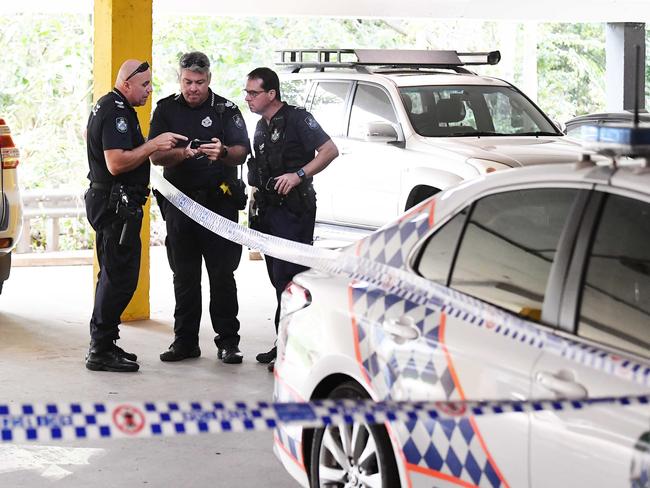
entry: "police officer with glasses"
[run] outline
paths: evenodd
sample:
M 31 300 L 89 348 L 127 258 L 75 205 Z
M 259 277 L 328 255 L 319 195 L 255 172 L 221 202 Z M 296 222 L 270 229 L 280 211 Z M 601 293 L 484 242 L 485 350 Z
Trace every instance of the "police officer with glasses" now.
M 245 92 L 245 99 L 251 111 L 262 116 L 256 127 L 253 145 L 255 157 L 249 161 L 249 184 L 255 187 L 254 204 L 249 220 L 253 228 L 275 236 L 307 244 L 312 244 L 316 211 L 316 196 L 312 182 L 314 176 L 328 166 L 338 155 L 338 148 L 309 112 L 281 101 L 279 79 L 276 73 L 269 68 L 261 67 L 249 72 Z M 268 276 L 276 292 L 277 304 L 274 320 L 277 334 L 280 311 L 280 297 L 285 288 L 297 273 L 304 271 L 305 267 L 265 255 Z M 270 351 L 258 354 L 255 359 L 262 363 L 271 363 L 276 359 L 277 350 L 274 346 Z
M 99 99 L 89 117 L 86 132 L 90 187 L 84 196 L 88 221 L 96 232 L 96 248 L 99 270 L 92 316 L 90 322 L 90 347 L 86 360 L 86 368 L 96 371 L 134 372 L 139 369 L 136 355 L 125 351 L 118 346 L 120 317 L 131 299 L 137 287 L 141 254 L 140 231 L 144 205 L 149 194 L 150 154 L 174 148 L 178 142 L 188 140 L 184 136 L 166 131 L 145 142 L 134 106 L 144 106 L 152 90 L 150 68 L 148 63 L 128 59 L 120 67 L 113 90 Z
M 164 167 L 164 177 L 195 201 L 233 222 L 238 222 L 238 210 L 244 208 L 245 190 L 238 184 L 237 166 L 242 164 L 251 150 L 243 117 L 235 104 L 210 90 L 211 75 L 209 58 L 202 52 L 189 52 L 180 57 L 179 70 L 180 92 L 159 101 L 152 118 L 151 136 L 170 131 L 182 133 L 192 141 L 188 145 L 155 153 L 152 157 L 153 163 Z M 210 301 L 209 310 L 219 358 L 223 363 L 242 363 L 243 356 L 239 349 L 239 331 L 237 290 L 234 275 L 241 258 L 241 246 L 219 236 L 194 221 L 161 196 L 158 200 L 166 222 L 167 235 L 166 242 L 169 262 L 173 275 L 176 304 L 175 308 L 174 339 L 168 350 L 159 355 L 162 361 L 177 361 L 200 356 L 199 330 L 202 311 L 201 288 L 201 266 L 204 259 L 210 283 Z

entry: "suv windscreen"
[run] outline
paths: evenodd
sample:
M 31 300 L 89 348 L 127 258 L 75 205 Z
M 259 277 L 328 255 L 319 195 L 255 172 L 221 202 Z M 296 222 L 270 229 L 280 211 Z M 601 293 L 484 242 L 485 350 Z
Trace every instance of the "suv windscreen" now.
M 471 136 L 484 135 L 496 136 L 529 135 L 562 135 L 557 130 L 533 104 L 519 92 L 511 87 L 470 85 L 466 86 L 421 86 L 400 88 L 400 93 L 413 128 L 419 135 L 427 137 Z

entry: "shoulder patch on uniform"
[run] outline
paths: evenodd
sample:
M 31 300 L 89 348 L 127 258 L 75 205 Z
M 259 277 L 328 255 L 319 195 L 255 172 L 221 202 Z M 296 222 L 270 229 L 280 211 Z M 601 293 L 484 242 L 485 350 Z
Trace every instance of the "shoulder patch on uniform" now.
M 120 100 L 114 100 L 115 105 L 119 108 L 122 109 L 124 109 L 124 102 Z
M 319 125 L 313 117 L 314 116 L 309 115 L 305 118 L 305 122 L 310 129 L 314 130 L 320 127 L 319 126 Z
M 173 100 L 177 100 L 179 99 L 181 95 L 180 94 L 176 94 L 174 93 L 157 101 L 157 104 L 165 103 Z
M 126 118 L 122 117 L 117 117 L 115 122 L 117 131 L 121 133 L 126 133 L 128 129 L 128 124 Z
M 306 110 L 306 108 L 302 106 L 294 106 L 295 110 L 307 111 Z
M 244 121 L 242 117 L 239 113 L 236 113 L 232 118 L 236 127 L 239 129 L 244 129 L 245 125 Z
M 237 106 L 232 102 L 229 100 L 225 100 L 225 102 L 224 103 L 227 108 L 233 108 Z
M 97 104 L 93 107 L 92 112 L 93 116 L 96 116 L 97 114 L 97 113 L 101 107 L 102 106 L 98 103 L 95 103 Z

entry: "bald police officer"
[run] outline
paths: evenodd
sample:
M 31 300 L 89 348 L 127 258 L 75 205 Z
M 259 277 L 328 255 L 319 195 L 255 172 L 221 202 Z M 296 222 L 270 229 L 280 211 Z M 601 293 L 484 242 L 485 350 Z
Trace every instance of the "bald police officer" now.
M 269 68 L 261 67 L 249 72 L 245 92 L 245 99 L 251 111 L 262 116 L 256 127 L 253 145 L 255 157 L 249 170 L 249 183 L 256 187 L 255 200 L 259 212 L 257 228 L 265 233 L 303 243 L 312 244 L 316 211 L 316 196 L 312 183 L 313 176 L 327 167 L 338 155 L 338 148 L 309 112 L 301 108 L 289 105 L 281 101 L 279 81 L 277 74 Z M 275 325 L 277 333 L 280 310 L 280 296 L 289 282 L 297 273 L 306 269 L 302 266 L 265 256 L 268 274 L 276 292 L 277 304 L 275 316 Z M 276 358 L 276 347 L 259 354 L 255 357 L 259 362 L 270 363 Z
M 168 130 L 181 133 L 197 143 L 197 148 L 179 148 L 158 152 L 152 156 L 152 163 L 164 166 L 164 175 L 169 181 L 195 201 L 234 222 L 238 222 L 238 209 L 243 207 L 244 190 L 237 186 L 237 166 L 243 163 L 249 151 L 249 140 L 244 120 L 236 105 L 210 90 L 211 75 L 209 58 L 202 52 L 189 52 L 180 57 L 179 68 L 180 93 L 161 99 L 153 115 L 150 134 L 154 136 Z M 243 357 L 239 349 L 239 331 L 237 290 L 234 273 L 241 259 L 241 246 L 219 236 L 194 221 L 161 197 L 159 202 L 166 221 L 167 234 L 166 243 L 169 261 L 173 276 L 176 304 L 175 308 L 174 339 L 168 350 L 159 355 L 162 361 L 177 361 L 200 356 L 199 330 L 202 311 L 201 288 L 201 266 L 204 259 L 210 283 L 210 301 L 209 310 L 217 348 L 217 357 L 226 364 L 241 363 Z
M 96 247 L 99 269 L 93 312 L 90 322 L 91 343 L 86 362 L 87 369 L 99 371 L 132 372 L 139 370 L 136 354 L 126 352 L 115 343 L 119 337 L 120 316 L 130 301 L 137 286 L 141 253 L 140 232 L 143 205 L 147 200 L 150 168 L 149 156 L 156 151 L 173 148 L 179 140 L 187 140 L 183 135 L 167 132 L 145 143 L 134 107 L 144 105 L 152 90 L 150 64 L 136 60 L 127 60 L 122 65 L 118 73 L 114 89 L 98 100 L 89 117 L 86 132 L 90 187 L 84 196 L 88 220 L 96 233 Z

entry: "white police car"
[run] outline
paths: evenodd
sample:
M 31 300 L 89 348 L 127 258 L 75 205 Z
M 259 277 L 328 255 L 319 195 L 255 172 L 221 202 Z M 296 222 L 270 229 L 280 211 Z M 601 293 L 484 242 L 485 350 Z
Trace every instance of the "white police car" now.
M 467 179 L 497 170 L 530 165 L 578 161 L 582 147 L 575 141 L 568 140 L 551 119 L 523 93 L 509 82 L 469 71 L 476 65 L 495 64 L 501 59 L 498 51 L 487 53 L 459 53 L 455 51 L 314 49 L 281 51 L 282 65 L 288 71 L 281 74 L 283 98 L 310 111 L 338 146 L 340 155 L 327 169 L 315 177 L 314 182 L 318 195 L 317 238 L 327 238 L 347 228 L 374 229 L 391 221 L 402 212 L 441 190 Z
M 275 401 L 297 401 L 347 397 L 380 400 L 496 400 L 576 399 L 649 394 L 650 375 L 650 169 L 638 167 L 597 166 L 587 162 L 579 164 L 546 165 L 499 172 L 468 181 L 440 193 L 345 251 L 424 277 L 435 288 L 455 296 L 453 308 L 447 302 L 420 304 L 394 293 L 392 288 L 315 271 L 300 273 L 285 291 L 276 365 Z M 518 487 L 648 487 L 650 472 L 650 408 L 647 404 L 624 407 L 596 406 L 575 410 L 549 410 L 426 422 L 402 422 L 321 429 L 281 428 L 276 431 L 274 450 L 285 467 L 305 487 L 441 487 L 445 486 Z M 535 347 L 521 340 L 521 329 L 547 336 L 547 347 Z

